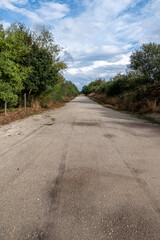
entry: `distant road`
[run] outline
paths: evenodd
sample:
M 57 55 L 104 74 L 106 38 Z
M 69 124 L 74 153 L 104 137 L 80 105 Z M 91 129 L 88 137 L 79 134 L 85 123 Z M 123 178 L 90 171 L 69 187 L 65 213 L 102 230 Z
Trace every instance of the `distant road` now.
M 160 126 L 151 124 L 119 112 L 104 108 L 86 97 L 81 95 L 62 108 L 36 115 L 0 128 L 0 240 L 7 240 L 113 240 L 160 240 Z

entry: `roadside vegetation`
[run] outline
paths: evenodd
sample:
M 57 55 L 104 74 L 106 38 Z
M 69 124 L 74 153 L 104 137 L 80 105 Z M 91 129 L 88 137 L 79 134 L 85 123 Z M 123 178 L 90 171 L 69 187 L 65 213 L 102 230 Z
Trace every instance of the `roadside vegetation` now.
M 111 105 L 113 108 L 128 111 L 134 113 L 141 113 L 139 114 L 154 112 L 160 112 L 160 44 L 152 43 L 147 44 L 143 44 L 140 49 L 132 53 L 130 57 L 130 64 L 125 74 L 118 74 L 112 78 L 107 82 L 102 79 L 98 79 L 92 82 L 88 85 L 83 87 L 82 93 L 89 95 L 93 98 L 102 103 Z
M 69 99 L 79 94 L 77 87 L 71 82 L 65 80 L 62 74 L 67 67 L 67 65 L 59 59 L 60 48 L 54 41 L 54 39 L 50 31 L 45 29 L 45 28 L 39 33 L 31 31 L 23 24 L 11 24 L 11 25 L 8 29 L 4 29 L 2 23 L 0 26 L 0 111 L 6 114 L 7 108 L 15 108 L 24 107 L 26 111 L 26 107 L 46 107 L 54 103 L 60 102 L 64 100 Z

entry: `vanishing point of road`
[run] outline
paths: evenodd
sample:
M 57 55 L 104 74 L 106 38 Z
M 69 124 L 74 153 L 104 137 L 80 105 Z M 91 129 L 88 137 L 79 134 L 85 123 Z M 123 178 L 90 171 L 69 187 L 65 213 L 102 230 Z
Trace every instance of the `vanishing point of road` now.
M 5 126 L 0 127 L 0 240 L 127 240 L 160 240 L 160 126 L 136 119 L 129 115 L 105 108 L 84 96 L 80 95 L 65 106 L 55 110 L 51 110 Z

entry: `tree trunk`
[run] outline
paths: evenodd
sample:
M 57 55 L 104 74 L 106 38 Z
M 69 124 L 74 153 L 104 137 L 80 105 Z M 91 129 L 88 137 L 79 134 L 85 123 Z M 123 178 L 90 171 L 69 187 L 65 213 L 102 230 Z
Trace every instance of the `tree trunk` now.
M 24 109 L 26 112 L 26 92 L 24 95 Z
M 5 101 L 5 113 L 4 111 L 6 117 L 7 113 L 7 101 Z
M 22 106 L 22 102 L 21 93 L 19 96 L 19 106 L 21 109 Z
M 157 103 L 158 99 L 155 99 L 153 105 L 153 111 L 156 111 Z

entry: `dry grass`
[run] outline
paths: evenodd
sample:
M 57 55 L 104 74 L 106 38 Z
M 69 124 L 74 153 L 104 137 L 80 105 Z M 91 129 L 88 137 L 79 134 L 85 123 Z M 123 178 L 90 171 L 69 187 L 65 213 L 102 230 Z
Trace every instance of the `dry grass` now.
M 40 105 L 33 108 L 27 108 L 25 112 L 23 108 L 16 109 L 12 109 L 12 111 L 8 111 L 6 116 L 5 117 L 4 113 L 0 113 L 0 125 L 9 124 L 7 123 L 13 122 L 17 120 L 22 119 L 34 114 L 38 114 L 42 112 L 50 109 L 54 109 L 62 107 L 68 102 L 74 98 L 67 98 L 62 102 L 56 103 L 50 102 L 46 108 L 41 108 Z
M 160 113 L 160 103 L 156 98 L 152 99 L 145 99 L 140 101 L 136 101 L 132 96 L 128 96 L 121 98 L 120 96 L 108 97 L 104 94 L 103 94 L 92 93 L 88 96 L 92 99 L 105 106 L 110 107 L 116 110 L 122 110 L 127 111 L 133 113 L 138 113 L 142 114 L 151 113 Z

